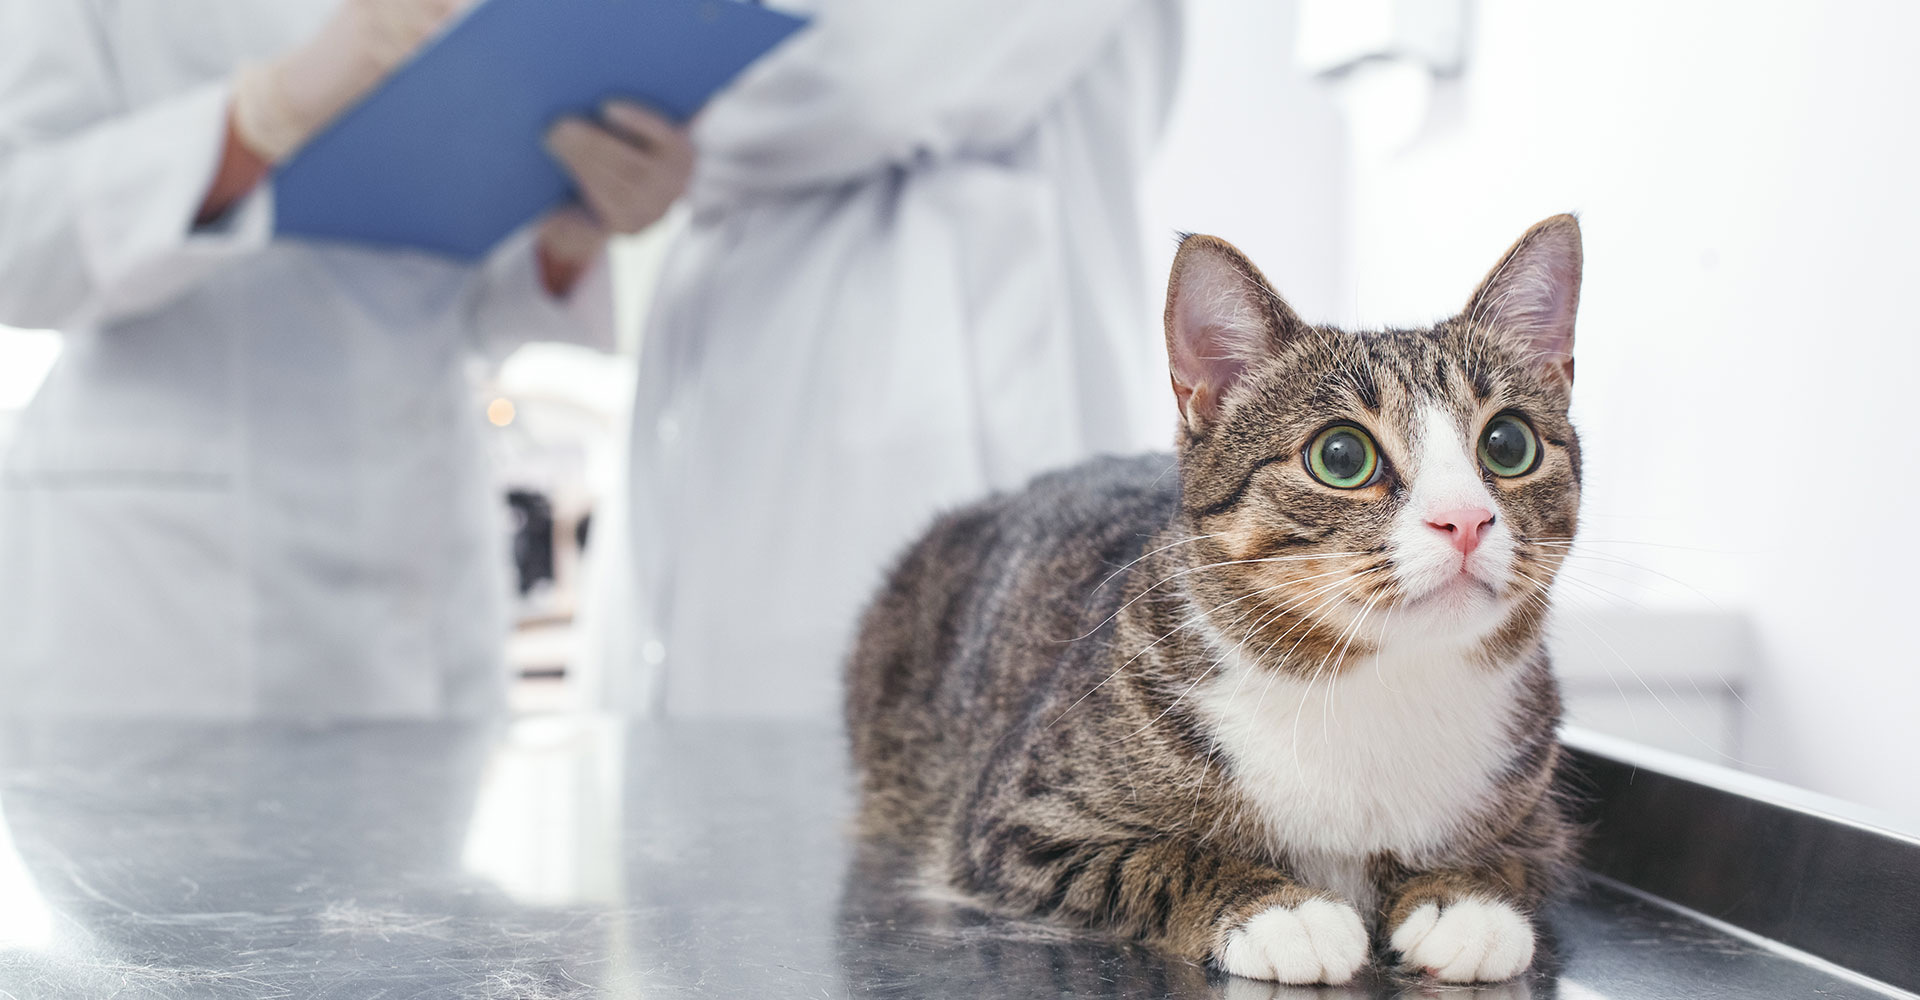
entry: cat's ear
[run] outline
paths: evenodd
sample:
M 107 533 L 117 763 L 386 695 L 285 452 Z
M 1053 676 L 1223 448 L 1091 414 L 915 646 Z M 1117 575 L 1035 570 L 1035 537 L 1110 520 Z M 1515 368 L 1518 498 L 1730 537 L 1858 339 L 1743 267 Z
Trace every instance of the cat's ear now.
M 1304 325 L 1270 286 L 1258 269 L 1234 246 L 1213 236 L 1190 235 L 1183 237 L 1171 270 L 1164 318 L 1171 380 L 1179 411 L 1188 433 L 1198 435 L 1211 425 L 1228 390 L 1238 382 L 1250 365 L 1275 355 Z
M 1563 379 L 1569 386 L 1573 379 L 1574 327 L 1582 277 L 1582 245 L 1579 225 L 1574 215 L 1561 214 L 1535 224 L 1508 251 L 1475 291 L 1463 315 L 1471 322 L 1512 340 L 1534 361 L 1535 370 L 1548 377 Z

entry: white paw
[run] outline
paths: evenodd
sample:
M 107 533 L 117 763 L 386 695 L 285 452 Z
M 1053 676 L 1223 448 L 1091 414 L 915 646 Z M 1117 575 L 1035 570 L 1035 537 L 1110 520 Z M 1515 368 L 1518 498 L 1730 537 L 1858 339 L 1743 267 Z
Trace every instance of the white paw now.
M 1531 964 L 1535 945 L 1533 929 L 1525 916 L 1503 901 L 1469 897 L 1442 907 L 1430 902 L 1419 907 L 1391 934 L 1390 945 L 1401 954 L 1404 966 L 1425 971 L 1444 982 L 1500 982 L 1516 976 Z
M 1217 959 L 1222 969 L 1237 976 L 1294 984 L 1322 983 L 1335 984 L 1347 983 L 1368 958 L 1368 934 L 1358 913 L 1347 903 L 1316 897 L 1294 907 L 1276 906 L 1263 910 L 1229 933 Z

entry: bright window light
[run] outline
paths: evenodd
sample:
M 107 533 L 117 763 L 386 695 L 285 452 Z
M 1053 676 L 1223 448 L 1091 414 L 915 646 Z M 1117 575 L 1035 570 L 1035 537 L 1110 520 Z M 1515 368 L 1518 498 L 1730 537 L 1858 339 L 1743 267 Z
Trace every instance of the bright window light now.
M 24 330 L 0 326 L 0 411 L 20 410 L 30 402 L 58 358 L 62 344 L 59 334 L 45 330 Z
M 54 931 L 52 912 L 38 889 L 15 847 L 3 813 L 0 813 L 0 952 L 18 949 L 43 949 L 51 945 Z

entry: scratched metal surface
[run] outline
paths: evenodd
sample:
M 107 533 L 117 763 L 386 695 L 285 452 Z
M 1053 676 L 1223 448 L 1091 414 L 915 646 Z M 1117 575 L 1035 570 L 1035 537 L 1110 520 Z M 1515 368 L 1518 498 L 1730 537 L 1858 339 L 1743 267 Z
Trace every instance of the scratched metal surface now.
M 897 858 L 854 844 L 844 831 L 851 798 L 838 738 L 831 728 L 773 724 L 629 726 L 606 720 L 534 719 L 502 728 L 400 723 L 325 729 L 199 724 L 0 723 L 0 997 L 89 997 L 724 997 L 1269 998 L 1425 995 L 1421 985 L 1374 977 L 1348 990 L 1301 990 L 1240 981 L 1145 951 L 983 917 L 902 886 Z M 1601 887 L 1554 911 L 1550 959 L 1527 981 L 1478 992 L 1501 998 L 1879 996 L 1870 990 Z

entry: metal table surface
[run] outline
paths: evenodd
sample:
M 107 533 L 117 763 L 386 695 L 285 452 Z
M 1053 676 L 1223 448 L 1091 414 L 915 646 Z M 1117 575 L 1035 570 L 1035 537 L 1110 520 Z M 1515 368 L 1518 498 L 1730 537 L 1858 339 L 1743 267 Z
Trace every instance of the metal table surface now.
M 1136 947 L 988 917 L 904 888 L 896 858 L 847 834 L 852 795 L 840 737 L 832 726 L 795 724 L 647 724 L 555 717 L 494 726 L 401 723 L 312 728 L 260 725 L 61 722 L 0 726 L 0 998 L 55 997 L 1072 997 L 1325 997 L 1426 995 L 1421 985 L 1373 976 L 1346 989 L 1296 989 L 1236 979 Z M 1837 969 L 1811 964 L 1600 883 L 1550 912 L 1547 957 L 1525 981 L 1477 991 L 1501 997 L 1866 997 L 1887 995 Z

